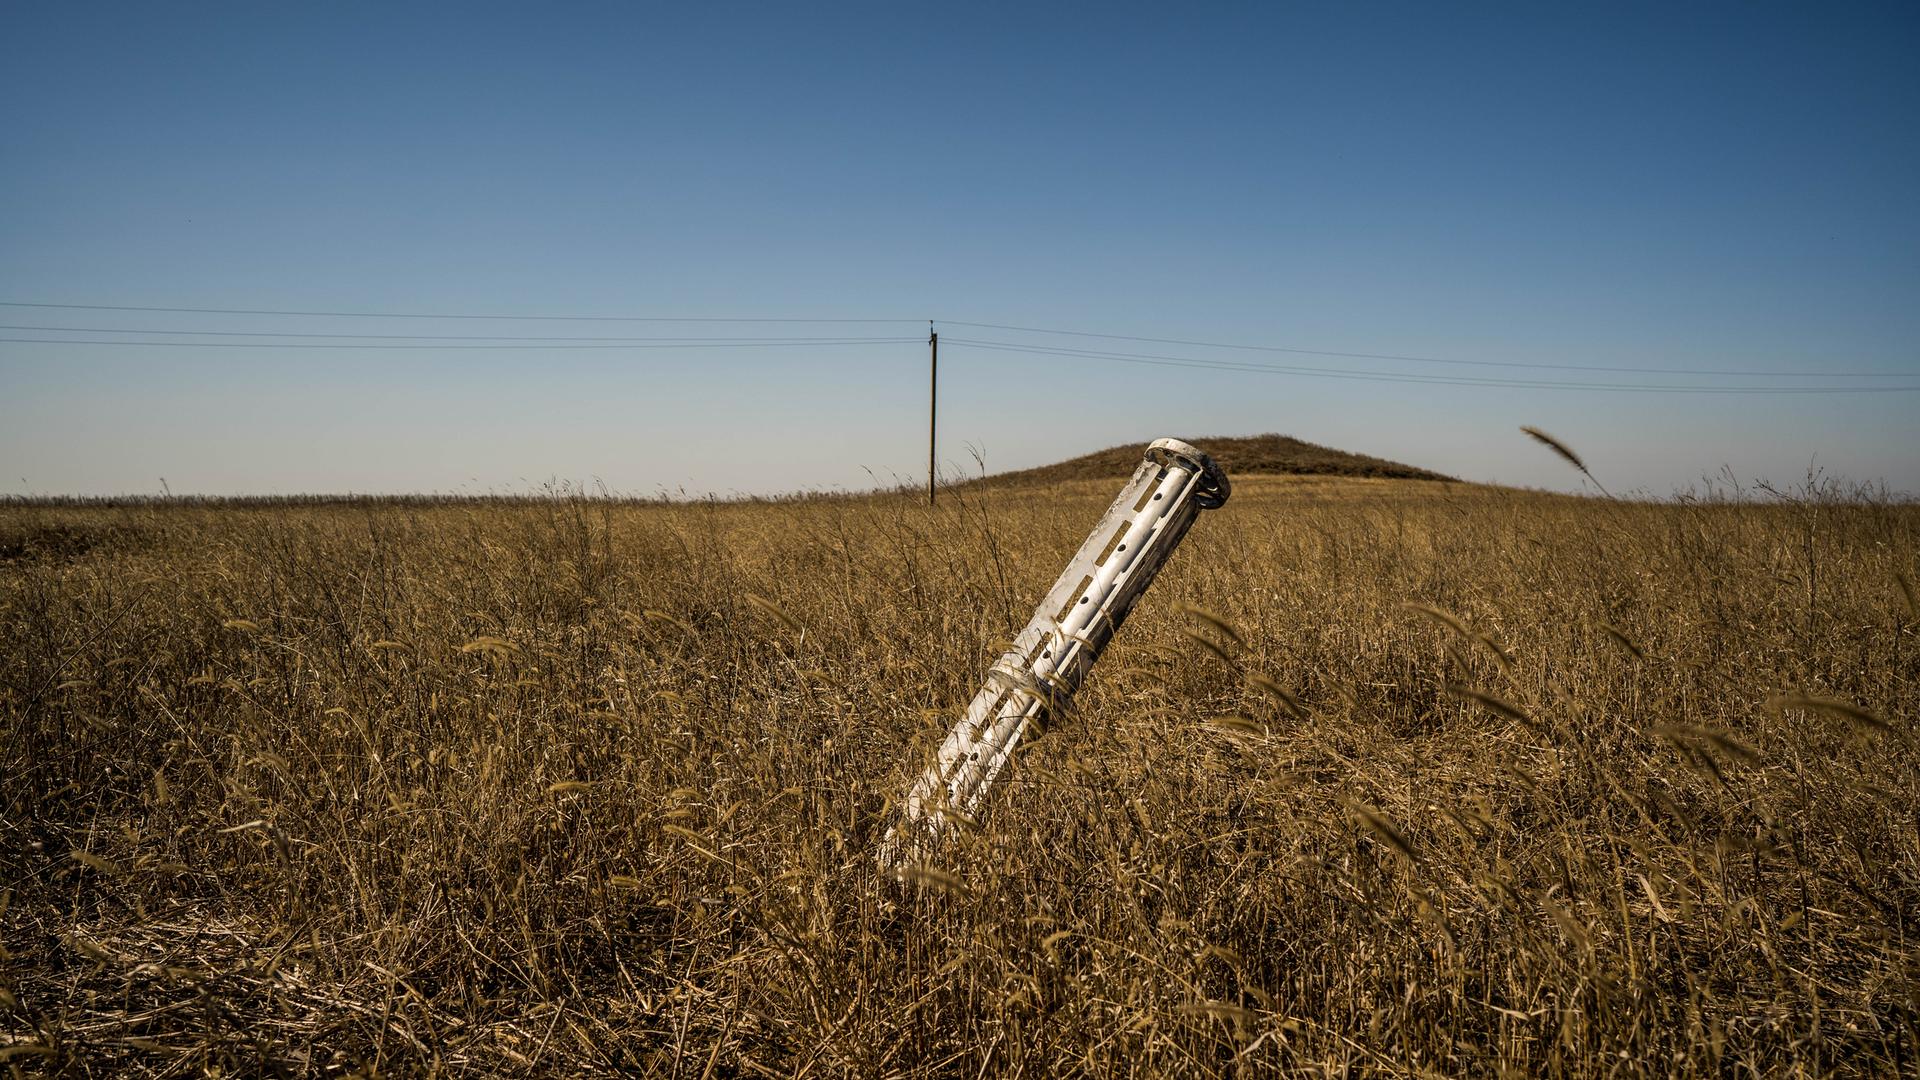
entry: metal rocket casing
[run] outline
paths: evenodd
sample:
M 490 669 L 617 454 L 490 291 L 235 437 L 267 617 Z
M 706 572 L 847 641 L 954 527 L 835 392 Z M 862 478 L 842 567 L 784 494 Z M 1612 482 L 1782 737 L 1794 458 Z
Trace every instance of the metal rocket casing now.
M 996 661 L 964 717 L 942 743 L 935 760 L 908 793 L 900 823 L 883 840 L 880 859 L 889 868 L 933 849 L 944 835 L 952 812 L 976 819 L 1019 743 L 1050 709 L 1059 709 L 1075 693 L 1098 657 L 1202 510 L 1220 507 L 1230 494 L 1227 477 L 1203 452 L 1185 442 L 1165 437 L 1152 443 L 1138 469 L 1085 541 L 1008 652 Z

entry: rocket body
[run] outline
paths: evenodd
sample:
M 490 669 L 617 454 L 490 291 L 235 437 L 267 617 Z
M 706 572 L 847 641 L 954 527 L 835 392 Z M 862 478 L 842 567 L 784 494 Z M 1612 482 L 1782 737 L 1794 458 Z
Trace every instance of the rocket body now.
M 883 841 L 882 861 L 891 865 L 931 850 L 945 833 L 952 812 L 976 818 L 1016 749 L 1050 710 L 1060 708 L 1076 691 L 1112 637 L 1202 510 L 1222 506 L 1229 494 L 1228 479 L 1204 453 L 1180 440 L 1162 439 L 1150 445 L 1141 464 L 1083 544 L 1010 649 L 994 663 L 983 686 L 906 798 L 902 819 Z

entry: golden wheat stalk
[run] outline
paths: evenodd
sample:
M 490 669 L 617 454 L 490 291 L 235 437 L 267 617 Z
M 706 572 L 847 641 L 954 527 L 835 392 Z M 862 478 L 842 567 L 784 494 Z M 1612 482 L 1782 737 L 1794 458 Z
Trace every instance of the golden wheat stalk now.
M 1563 442 L 1540 428 L 1525 424 L 1519 429 L 1536 441 L 1546 446 L 1584 475 L 1606 496 L 1611 499 L 1611 494 L 1593 475 L 1579 455 Z

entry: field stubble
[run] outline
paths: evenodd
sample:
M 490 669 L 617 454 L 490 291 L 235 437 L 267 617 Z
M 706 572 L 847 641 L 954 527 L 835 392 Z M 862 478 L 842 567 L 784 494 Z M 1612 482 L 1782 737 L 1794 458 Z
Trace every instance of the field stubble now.
M 1913 1072 L 1920 1049 L 1920 776 L 1914 742 L 1919 507 L 1809 488 L 1793 500 L 1636 504 L 1412 481 L 1239 480 L 1229 506 L 1203 517 L 1065 716 L 1026 752 L 986 818 L 905 885 L 879 880 L 872 852 L 905 788 L 1110 497 L 1114 485 L 955 490 L 933 511 L 906 495 L 732 504 L 627 504 L 568 498 L 472 505 L 0 507 L 0 1059 L 31 1072 L 627 1071 L 665 1075 L 1350 1072 L 1544 1075 Z

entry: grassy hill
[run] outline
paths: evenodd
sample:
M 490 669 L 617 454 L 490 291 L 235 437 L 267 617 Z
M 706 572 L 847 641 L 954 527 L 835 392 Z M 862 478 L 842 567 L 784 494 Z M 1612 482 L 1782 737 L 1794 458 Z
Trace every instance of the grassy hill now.
M 1233 478 L 1258 474 L 1321 475 L 1439 480 L 1450 480 L 1454 478 L 1409 465 L 1326 447 L 1278 434 L 1252 436 L 1191 438 L 1186 440 L 1209 454 Z M 1121 445 L 1049 465 L 987 476 L 990 483 L 1050 484 L 1083 479 L 1125 478 L 1139 465 L 1147 443 Z

